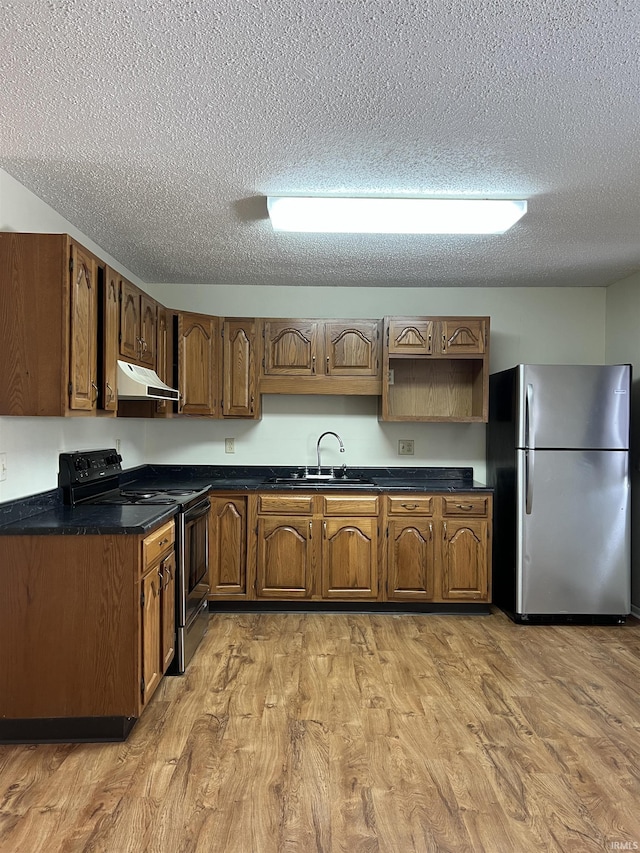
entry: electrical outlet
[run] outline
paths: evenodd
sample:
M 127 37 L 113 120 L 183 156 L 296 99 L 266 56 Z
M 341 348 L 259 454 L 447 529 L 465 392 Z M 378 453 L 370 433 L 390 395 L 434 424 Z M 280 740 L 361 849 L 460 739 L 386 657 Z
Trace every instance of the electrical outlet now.
M 230 454 L 235 453 L 235 443 L 234 438 L 225 438 L 225 453 Z
M 5 481 L 7 478 L 7 455 L 5 451 L 0 454 L 0 481 Z
M 117 453 L 120 453 L 121 441 L 121 439 L 120 438 L 116 438 L 115 441 L 115 449 Z
M 404 439 L 406 440 L 398 440 L 398 455 L 414 455 L 414 440 Z

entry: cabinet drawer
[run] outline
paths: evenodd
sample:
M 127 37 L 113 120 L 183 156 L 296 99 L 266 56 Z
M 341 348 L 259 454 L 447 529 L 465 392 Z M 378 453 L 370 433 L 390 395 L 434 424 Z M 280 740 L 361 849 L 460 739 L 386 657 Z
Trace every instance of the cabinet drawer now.
M 433 497 L 429 496 L 404 496 L 387 496 L 387 510 L 390 515 L 412 515 L 431 516 L 433 513 Z
M 172 520 L 145 538 L 142 543 L 143 549 L 143 571 L 150 566 L 160 558 L 162 554 L 166 552 L 175 541 L 175 522 Z
M 378 514 L 378 497 L 374 495 L 357 495 L 359 496 L 350 495 L 336 496 L 332 495 L 323 497 L 324 505 L 324 516 L 373 516 Z
M 486 516 L 488 511 L 488 496 L 464 495 L 459 495 L 455 497 L 443 497 L 443 515 L 448 516 Z
M 281 495 L 266 494 L 258 496 L 258 513 L 265 513 L 288 514 L 296 515 L 311 514 L 313 511 L 314 496 L 310 495 Z

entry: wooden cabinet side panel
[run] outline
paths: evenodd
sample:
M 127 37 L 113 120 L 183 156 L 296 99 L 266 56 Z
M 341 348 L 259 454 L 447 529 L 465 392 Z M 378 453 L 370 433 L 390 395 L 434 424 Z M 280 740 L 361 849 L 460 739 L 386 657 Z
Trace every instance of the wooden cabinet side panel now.
M 138 542 L 137 536 L 2 536 L 2 558 L 0 565 L 0 648 L 6 650 L 0 670 L 0 716 L 12 718 L 124 715 L 137 716 L 139 711 L 139 661 L 138 628 L 139 621 Z
M 45 416 L 60 416 L 65 414 L 68 389 L 69 348 L 68 344 L 70 309 L 69 304 L 67 239 L 65 235 L 31 234 L 0 232 L 0 363 L 2 367 L 0 379 L 0 415 Z

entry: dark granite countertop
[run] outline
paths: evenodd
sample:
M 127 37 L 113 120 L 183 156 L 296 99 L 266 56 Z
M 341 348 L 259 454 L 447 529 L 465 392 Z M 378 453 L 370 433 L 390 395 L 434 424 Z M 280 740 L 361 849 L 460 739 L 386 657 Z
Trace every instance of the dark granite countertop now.
M 10 512 L 0 512 L 0 535 L 95 535 L 118 534 L 146 534 L 168 521 L 176 514 L 176 506 L 140 505 L 112 506 L 88 505 L 74 507 L 66 506 L 60 502 L 33 514 L 26 515 L 16 511 L 9 521 Z
M 323 491 L 377 493 L 408 492 L 453 493 L 457 491 L 491 493 L 492 489 L 473 480 L 473 469 L 464 467 L 406 467 L 398 468 L 350 467 L 346 470 L 350 478 L 363 478 L 370 482 L 329 484 L 322 480 L 300 483 L 270 482 L 303 471 L 300 467 L 260 466 L 145 465 L 125 471 L 121 476 L 121 484 L 160 488 L 184 488 L 250 492 L 254 491 L 317 492 Z M 105 505 L 83 505 L 72 507 L 63 505 L 61 488 L 0 505 L 0 535 L 45 535 L 146 534 L 174 516 L 177 510 L 174 506 L 144 505 L 109 506 Z
M 267 466 L 196 466 L 148 465 L 127 472 L 133 482 L 153 488 L 202 488 L 208 486 L 211 490 L 229 491 L 298 491 L 302 490 L 319 491 L 329 489 L 333 492 L 340 490 L 370 492 L 404 491 L 429 492 L 445 492 L 468 491 L 489 492 L 493 491 L 485 485 L 473 480 L 473 469 L 469 467 L 404 467 L 400 468 L 355 466 L 346 468 L 350 479 L 360 478 L 369 481 L 365 483 L 343 482 L 338 478 L 331 484 L 321 480 L 299 481 L 294 483 L 272 482 L 303 471 L 303 467 Z

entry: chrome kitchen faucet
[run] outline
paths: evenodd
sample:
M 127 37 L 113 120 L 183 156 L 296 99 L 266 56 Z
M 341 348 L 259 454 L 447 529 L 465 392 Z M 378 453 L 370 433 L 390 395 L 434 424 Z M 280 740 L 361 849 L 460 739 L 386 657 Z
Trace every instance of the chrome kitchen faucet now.
M 335 437 L 338 441 L 340 446 L 340 452 L 343 453 L 345 449 L 342 439 L 336 432 L 328 431 L 321 434 L 317 442 L 317 472 L 316 476 L 322 476 L 321 467 L 321 456 L 320 447 L 322 439 L 326 436 L 331 435 Z M 333 467 L 331 467 L 330 474 L 326 476 L 332 477 L 334 474 Z

